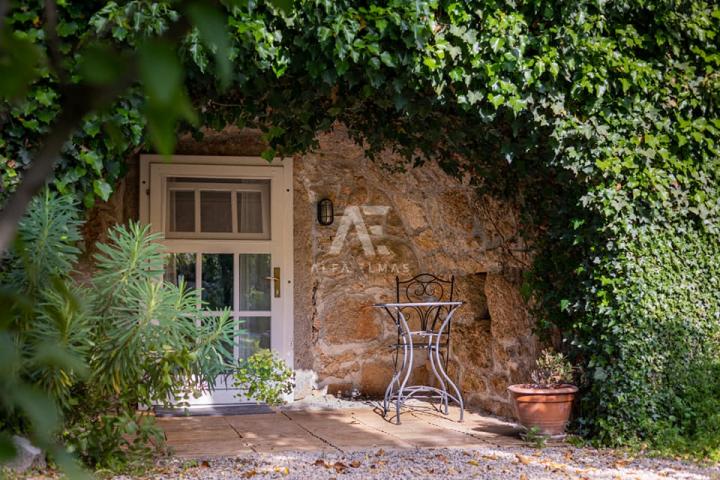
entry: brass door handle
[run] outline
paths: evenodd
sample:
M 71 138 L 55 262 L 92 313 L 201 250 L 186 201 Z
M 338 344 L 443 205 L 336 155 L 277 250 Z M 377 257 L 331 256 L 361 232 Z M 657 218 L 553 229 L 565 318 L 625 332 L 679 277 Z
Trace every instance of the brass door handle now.
M 281 282 L 280 267 L 273 267 L 273 276 L 264 277 L 268 280 L 272 280 L 274 287 L 274 298 L 280 298 L 280 280 Z

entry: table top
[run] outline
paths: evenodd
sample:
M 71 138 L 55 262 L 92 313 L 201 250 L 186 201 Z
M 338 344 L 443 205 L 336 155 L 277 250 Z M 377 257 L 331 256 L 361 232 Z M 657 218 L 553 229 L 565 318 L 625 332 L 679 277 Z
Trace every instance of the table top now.
M 433 302 L 405 302 L 383 303 L 373 304 L 374 307 L 382 308 L 399 307 L 397 308 L 408 307 L 421 307 L 425 306 L 429 307 L 434 306 L 459 306 L 464 303 L 459 301 L 448 302 L 438 301 Z

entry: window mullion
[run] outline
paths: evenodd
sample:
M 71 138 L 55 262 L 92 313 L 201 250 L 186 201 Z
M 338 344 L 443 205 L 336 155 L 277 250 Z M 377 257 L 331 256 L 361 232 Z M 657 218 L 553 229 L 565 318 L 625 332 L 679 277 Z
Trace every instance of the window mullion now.
M 239 233 L 239 229 L 237 211 L 238 213 L 237 196 L 237 191 L 232 189 L 231 194 L 231 213 L 232 233 Z
M 200 192 L 199 188 L 194 190 L 195 205 L 195 209 L 194 213 L 195 217 L 195 233 L 201 233 L 200 221 L 201 221 L 200 215 L 201 217 L 200 196 Z

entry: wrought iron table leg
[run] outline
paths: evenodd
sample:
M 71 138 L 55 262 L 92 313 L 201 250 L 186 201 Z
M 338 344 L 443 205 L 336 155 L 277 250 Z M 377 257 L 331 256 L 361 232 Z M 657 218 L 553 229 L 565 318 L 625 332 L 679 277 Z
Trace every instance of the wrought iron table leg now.
M 435 359 L 433 353 L 435 346 L 433 343 L 433 338 L 431 335 L 428 340 L 428 355 L 430 362 L 432 370 L 436 378 L 440 383 L 441 388 L 442 392 L 441 397 L 441 401 L 444 408 L 444 414 L 448 415 L 449 412 L 448 403 L 447 387 L 445 382 L 442 377 L 439 373 L 435 363 Z
M 437 344 L 437 348 L 435 350 L 435 358 L 438 364 L 438 369 L 447 382 L 453 389 L 456 395 L 456 399 L 459 404 L 460 408 L 460 417 L 459 421 L 462 422 L 464 415 L 464 404 L 462 396 L 459 389 L 456 385 L 450 378 L 443 368 L 441 359 L 439 353 L 439 348 L 440 336 L 438 336 Z
M 399 344 L 396 348 L 395 357 L 393 377 L 387 387 L 385 392 L 383 404 L 383 417 L 386 417 L 389 410 L 389 404 L 391 401 L 395 388 L 395 384 L 400 384 L 399 379 L 401 375 L 405 368 L 405 354 L 403 357 L 403 361 L 399 370 L 397 365 L 398 361 L 398 356 Z
M 409 379 L 413 366 L 413 356 L 412 339 L 410 339 L 410 348 L 408 348 L 408 341 L 403 338 L 403 359 L 404 359 L 403 363 L 405 367 L 405 374 L 402 382 L 399 387 L 396 400 L 396 424 L 400 426 L 400 407 L 404 402 L 403 395 L 403 391 Z M 406 363 L 405 361 L 408 357 L 408 350 L 409 352 L 409 359 Z

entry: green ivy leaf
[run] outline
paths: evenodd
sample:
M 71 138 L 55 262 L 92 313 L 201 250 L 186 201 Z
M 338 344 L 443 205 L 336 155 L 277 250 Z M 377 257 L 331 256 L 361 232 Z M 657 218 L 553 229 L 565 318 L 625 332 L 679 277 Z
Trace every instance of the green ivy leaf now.
M 103 201 L 107 201 L 112 193 L 113 189 L 108 183 L 103 180 L 93 180 L 93 189 L 96 195 L 102 199 Z

